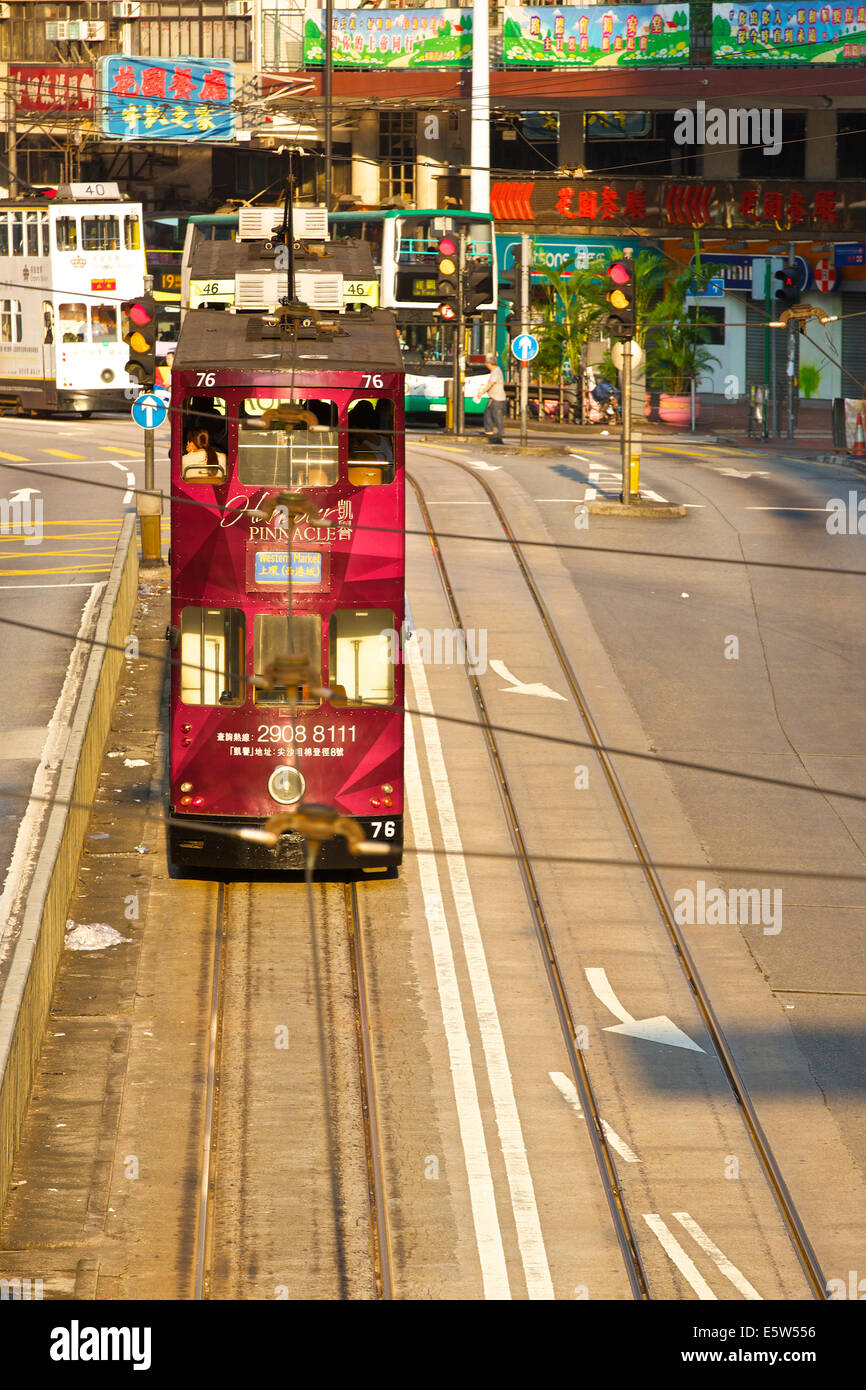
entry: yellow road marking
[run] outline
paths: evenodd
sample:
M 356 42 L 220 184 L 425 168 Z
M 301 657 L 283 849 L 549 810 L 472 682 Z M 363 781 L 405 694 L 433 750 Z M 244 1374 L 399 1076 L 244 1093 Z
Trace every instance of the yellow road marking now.
M 20 456 L 10 453 L 0 452 L 0 458 L 12 461 L 26 462 L 27 460 L 24 456 Z
M 66 558 L 83 557 L 101 558 L 106 555 L 114 555 L 114 547 L 98 550 L 92 548 L 61 550 L 46 550 L 39 546 L 35 546 L 31 549 L 18 552 L 4 552 L 2 558 L 6 559 L 17 558 L 37 558 L 62 556 Z
M 40 452 L 44 452 L 62 458 L 70 460 L 84 460 L 85 456 L 61 450 L 53 449 L 41 449 Z
M 144 454 L 139 451 L 134 451 L 114 446 L 105 445 L 103 446 L 98 446 L 101 450 L 135 458 L 143 458 Z
M 0 566 L 0 577 L 19 576 L 29 576 L 47 574 L 77 574 L 110 573 L 111 566 L 92 566 L 60 567 L 40 569 L 5 569 Z
M 68 541 L 72 544 L 82 544 L 86 542 L 108 542 L 116 540 L 110 533 L 92 533 L 65 535 L 49 535 L 44 538 L 49 542 L 58 544 L 62 541 Z M 18 535 L 0 535 L 0 545 L 20 543 L 22 537 Z M 92 549 L 91 545 L 88 549 Z

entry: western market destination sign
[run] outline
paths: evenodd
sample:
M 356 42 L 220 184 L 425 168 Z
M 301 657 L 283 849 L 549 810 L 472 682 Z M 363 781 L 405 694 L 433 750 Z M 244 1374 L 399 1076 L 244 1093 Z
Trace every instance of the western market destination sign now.
M 713 181 L 670 179 L 587 178 L 568 180 L 550 178 L 526 182 L 495 182 L 491 189 L 491 211 L 497 222 L 535 226 L 550 231 L 590 232 L 638 231 L 656 234 L 698 229 L 726 234 L 749 232 L 771 235 L 775 233 L 831 236 L 843 232 L 866 230 L 866 181 L 812 182 L 780 180 L 743 180 Z

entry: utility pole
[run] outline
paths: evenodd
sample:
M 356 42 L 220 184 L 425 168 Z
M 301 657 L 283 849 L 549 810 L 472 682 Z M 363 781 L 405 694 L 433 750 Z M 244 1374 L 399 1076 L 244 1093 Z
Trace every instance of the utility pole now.
M 154 437 L 155 431 L 151 429 L 144 429 L 144 488 L 146 492 L 154 492 Z M 153 275 L 145 275 L 143 280 L 145 293 L 153 293 Z
M 489 0 L 473 0 L 472 9 L 473 40 L 472 49 L 472 69 L 470 163 L 470 207 L 473 212 L 490 212 L 490 82 Z
M 465 277 L 466 255 L 466 234 L 465 225 L 461 225 L 458 238 L 458 288 L 455 349 L 455 395 L 453 415 L 456 436 L 462 436 L 464 431 L 465 399 L 464 395 L 465 349 Z
M 786 385 L 787 407 L 787 439 L 794 439 L 794 388 L 796 353 L 796 345 L 795 334 L 797 330 L 794 322 L 788 319 L 786 329 Z M 788 250 L 788 265 L 795 265 L 796 243 L 790 242 Z
M 528 334 L 530 325 L 531 251 L 531 237 L 524 233 L 521 237 L 521 317 L 520 330 L 521 334 Z M 525 448 L 528 441 L 528 397 L 530 368 L 528 362 L 521 362 L 519 368 L 520 445 Z
M 324 119 L 324 155 L 325 167 L 324 174 L 326 211 L 330 212 L 332 207 L 333 155 L 332 148 L 333 100 L 333 0 L 325 0 L 325 38 L 324 43 L 325 51 L 323 81 Z
M 632 338 L 626 338 L 621 344 L 623 354 L 621 375 L 622 387 L 621 413 L 622 417 L 621 429 L 622 504 L 626 506 L 630 505 L 631 489 L 630 473 L 631 465 L 631 441 L 632 407 L 631 374 L 632 362 L 631 358 Z M 632 248 L 623 248 L 623 260 L 632 261 Z
M 7 92 L 7 157 L 6 161 L 9 179 L 9 198 L 15 198 L 19 192 L 18 183 L 16 99 L 14 84 L 10 83 Z

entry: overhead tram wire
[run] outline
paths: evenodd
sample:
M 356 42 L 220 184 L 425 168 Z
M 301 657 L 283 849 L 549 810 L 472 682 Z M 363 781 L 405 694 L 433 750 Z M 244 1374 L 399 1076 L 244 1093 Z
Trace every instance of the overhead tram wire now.
M 645 751 L 604 745 L 606 754 L 680 768 L 788 790 L 799 791 L 856 802 L 866 802 L 866 794 L 774 777 Z M 0 616 L 0 624 L 80 643 L 91 649 L 126 653 L 126 646 L 84 637 Z M 592 749 L 595 745 L 588 741 L 562 737 L 533 730 L 489 724 L 492 733 L 506 733 L 515 737 L 571 748 Z M 425 711 L 406 706 L 391 705 L 394 712 L 468 728 L 478 728 L 477 721 L 457 716 Z M 137 659 L 155 662 L 170 667 L 188 665 L 181 658 L 141 651 Z M 439 538 L 447 538 L 446 533 L 438 532 Z M 526 544 L 518 540 L 517 545 Z

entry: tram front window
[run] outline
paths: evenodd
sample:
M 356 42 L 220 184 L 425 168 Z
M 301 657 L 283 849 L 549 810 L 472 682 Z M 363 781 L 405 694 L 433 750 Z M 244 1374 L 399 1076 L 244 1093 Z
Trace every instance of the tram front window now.
M 66 344 L 87 342 L 87 306 L 83 303 L 64 303 L 59 306 L 58 313 L 58 320 L 60 341 Z
M 348 436 L 348 480 L 356 486 L 373 485 L 392 482 L 394 477 L 394 406 L 391 400 L 364 398 L 351 403 L 347 414 Z
M 347 705 L 388 705 L 394 700 L 394 671 L 393 652 L 396 642 L 393 611 L 366 609 L 362 610 L 338 610 L 332 614 L 329 627 L 329 644 L 330 684 L 345 688 Z
M 91 217 L 82 216 L 82 249 L 86 251 L 103 250 L 120 250 L 120 233 L 119 220 L 116 216 L 108 215 L 96 215 Z
M 96 344 L 103 344 L 117 341 L 117 311 L 116 306 L 109 304 L 91 305 L 90 315 L 91 319 L 91 334 L 92 342 Z
M 242 704 L 244 697 L 245 622 L 243 613 L 236 609 L 185 607 L 181 615 L 181 699 L 184 704 L 213 706 Z
M 182 409 L 182 444 L 181 475 L 184 482 L 217 484 L 225 482 L 227 469 L 227 421 L 225 400 L 217 397 L 191 397 L 184 401 Z
M 321 685 L 321 620 L 318 614 L 293 613 L 290 632 L 287 614 L 257 615 L 254 621 L 254 674 L 260 678 L 267 678 L 269 667 L 281 657 L 303 655 L 309 658 L 313 685 Z M 255 685 L 253 693 L 254 704 L 258 706 L 277 706 L 289 704 L 289 694 L 285 685 L 275 684 L 270 691 Z M 292 688 L 293 701 L 307 708 L 320 705 L 319 697 L 311 697 L 308 686 Z
M 336 403 L 330 400 L 309 398 L 292 401 L 257 398 L 243 401 L 240 414 L 238 434 L 238 480 L 245 485 L 263 487 L 329 487 L 338 480 L 338 415 Z

